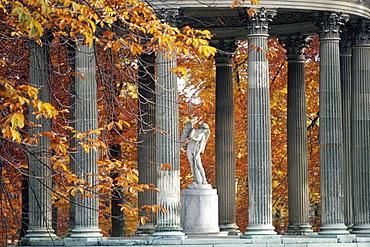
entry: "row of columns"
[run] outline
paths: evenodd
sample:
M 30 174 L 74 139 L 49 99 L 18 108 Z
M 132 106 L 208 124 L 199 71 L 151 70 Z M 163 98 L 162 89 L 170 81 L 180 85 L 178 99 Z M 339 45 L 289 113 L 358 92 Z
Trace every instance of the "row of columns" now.
M 52 192 L 52 169 L 48 158 L 51 154 L 49 150 L 50 144 L 49 136 L 38 137 L 39 141 L 38 145 L 30 146 L 31 151 L 28 159 L 30 171 L 29 178 L 29 192 L 30 196 L 29 207 L 29 225 L 24 242 L 56 239 L 52 226 L 52 202 L 51 198 Z M 71 86 L 70 115 L 71 126 L 81 133 L 86 133 L 90 130 L 98 129 L 97 89 L 96 76 L 96 59 L 95 46 L 91 47 L 82 44 L 83 40 L 79 40 L 69 47 L 68 56 L 70 60 L 70 64 L 75 76 L 70 77 Z M 98 224 L 98 198 L 95 190 L 89 191 L 94 197 L 81 198 L 81 193 L 77 192 L 75 196 L 71 198 L 70 211 L 70 231 L 68 236 L 75 239 L 98 238 L 102 237 Z M 50 103 L 50 58 L 48 45 L 40 46 L 35 41 L 30 41 L 30 85 L 40 88 L 39 99 L 44 102 Z M 78 142 L 82 141 L 71 137 L 71 147 L 76 147 L 75 151 L 71 154 L 70 163 L 72 171 L 77 175 L 79 179 L 84 179 L 90 184 L 92 188 L 98 185 L 98 177 L 90 174 L 98 174 L 98 152 L 92 152 L 86 153 Z M 42 127 L 30 127 L 29 135 L 52 131 L 50 119 L 38 118 L 33 114 L 36 110 L 30 105 L 30 121 Z M 89 138 L 96 139 L 95 134 L 91 134 Z
M 370 131 L 370 72 L 369 24 L 360 21 L 355 43 L 352 47 L 352 61 L 349 54 L 340 56 L 339 48 L 340 34 L 340 25 L 346 23 L 346 16 L 336 13 L 327 13 L 320 17 L 320 143 L 322 222 L 320 234 L 335 235 L 348 234 L 347 227 L 350 223 L 354 211 L 353 233 L 367 233 L 370 229 L 368 199 L 370 187 L 370 174 L 368 166 L 370 149 L 368 135 Z M 170 69 L 176 67 L 176 54 L 157 53 L 156 86 L 154 95 L 153 78 L 145 78 L 141 85 L 141 113 L 147 123 L 155 123 L 158 130 L 154 138 L 146 139 L 144 126 L 140 129 L 139 166 L 141 172 L 140 183 L 155 183 L 160 192 L 154 202 L 154 194 L 141 200 L 140 204 L 156 204 L 165 208 L 169 213 L 159 213 L 152 224 L 157 236 L 164 234 L 182 237 L 180 221 L 180 199 L 179 122 L 177 77 Z M 249 224 L 246 234 L 275 234 L 272 219 L 271 153 L 269 75 L 266 55 L 269 24 L 276 12 L 261 10 L 248 19 L 248 38 L 250 46 L 248 61 L 248 172 L 249 194 Z M 288 53 L 288 150 L 290 231 L 297 233 L 309 232 L 308 217 L 307 139 L 306 132 L 303 41 L 293 51 Z M 231 55 L 219 54 L 216 58 L 216 165 L 216 177 L 219 196 L 219 216 L 221 228 L 237 234 L 235 196 L 235 159 Z M 71 121 L 76 130 L 83 132 L 97 128 L 97 116 L 95 58 L 94 48 L 78 44 L 73 55 L 75 72 L 86 75 L 83 80 L 79 75 L 72 79 Z M 51 192 L 40 188 L 51 187 L 48 165 L 38 163 L 43 160 L 29 158 L 30 166 L 34 174 L 30 178 L 30 228 L 26 237 L 31 238 L 55 237 L 51 227 Z M 98 225 L 98 199 L 86 197 L 82 201 L 78 193 L 71 203 L 71 238 L 101 237 Z M 97 174 L 97 154 L 93 152 L 87 153 L 78 148 L 72 156 L 72 169 L 80 178 L 84 178 L 93 185 L 97 184 L 96 177 L 85 174 Z M 42 87 L 47 93 L 40 99 L 48 102 L 47 89 L 48 82 L 46 69 L 37 63 L 48 60 L 45 48 L 33 44 L 31 55 L 31 84 Z M 42 131 L 49 131 L 50 123 L 40 123 L 43 127 Z M 152 95 L 144 95 L 149 86 Z M 36 125 L 41 120 L 31 119 Z M 154 133 L 152 128 L 146 133 Z M 155 112 L 153 106 L 154 99 L 156 107 Z M 169 164 L 173 169 L 165 168 Z M 43 167 L 40 171 L 35 167 Z M 43 146 L 49 146 L 41 141 Z M 353 193 L 353 200 L 349 199 Z

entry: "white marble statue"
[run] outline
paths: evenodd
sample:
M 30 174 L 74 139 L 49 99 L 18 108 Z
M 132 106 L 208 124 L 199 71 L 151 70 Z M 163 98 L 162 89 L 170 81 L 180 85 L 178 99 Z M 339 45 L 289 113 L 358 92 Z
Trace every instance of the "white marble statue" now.
M 183 143 L 188 139 L 188 143 L 186 149 L 194 181 L 193 184 L 208 184 L 205 175 L 204 169 L 202 165 L 201 160 L 200 154 L 204 152 L 205 146 L 210 134 L 210 130 L 208 124 L 204 123 L 200 124 L 197 128 L 193 128 L 193 125 L 191 121 L 189 121 L 185 124 L 180 141 Z

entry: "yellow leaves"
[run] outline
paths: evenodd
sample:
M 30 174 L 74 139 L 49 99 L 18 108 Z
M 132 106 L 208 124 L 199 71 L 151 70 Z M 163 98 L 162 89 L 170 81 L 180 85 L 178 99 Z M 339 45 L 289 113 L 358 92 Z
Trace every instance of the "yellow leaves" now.
M 119 39 L 115 41 L 112 48 L 114 52 L 115 50 L 116 52 L 120 50 L 122 46 L 121 41 L 122 43 L 121 39 Z M 104 49 L 106 49 L 105 47 Z
M 19 2 L 16 2 L 16 6 L 14 7 L 12 11 L 12 15 L 17 16 L 18 16 L 18 20 L 20 25 L 19 28 L 21 32 L 27 32 L 29 38 L 39 37 L 43 35 L 43 28 L 41 24 L 38 20 L 34 18 L 33 14 L 29 12 L 30 11 Z M 47 15 L 50 13 L 50 9 L 46 2 L 41 0 L 40 0 L 35 4 L 37 7 L 41 7 L 41 14 L 43 15 Z
M 84 189 L 82 186 L 77 187 L 73 186 L 68 186 L 67 188 L 67 192 L 71 194 L 72 196 L 76 196 L 76 195 L 78 192 L 82 194 L 83 194 L 85 190 Z
M 12 128 L 15 128 L 13 129 L 20 127 L 18 128 L 23 128 L 25 124 L 24 123 L 24 115 L 19 113 L 15 113 L 13 114 L 9 117 L 7 121 L 10 121 L 11 125 L 12 123 Z
M 183 66 L 179 66 L 175 68 L 170 68 L 170 72 L 171 71 L 176 74 L 180 77 L 185 76 L 187 73 L 187 68 Z
M 112 130 L 112 129 L 115 125 L 119 130 L 123 130 L 124 129 L 123 126 L 124 125 L 128 128 L 132 127 L 131 126 L 129 122 L 128 124 L 128 122 L 123 120 L 120 120 L 116 122 L 110 122 L 107 126 L 108 131 Z
M 49 150 L 53 150 L 57 155 L 66 155 L 69 146 L 68 145 L 67 138 L 65 137 L 57 137 L 57 135 L 55 133 L 51 132 L 47 132 L 43 133 L 39 133 L 42 135 L 48 135 L 52 138 L 50 138 L 51 144 L 49 148 Z
M 2 85 L 5 90 L 0 91 L 0 96 L 3 100 L 3 102 L 0 106 L 0 110 L 8 112 L 8 114 L 0 119 L 2 129 L 2 133 L 5 138 L 8 138 L 14 141 L 21 142 L 22 138 L 19 132 L 25 125 L 25 116 L 24 112 L 26 104 L 30 104 L 30 99 L 33 99 L 32 102 L 41 102 L 37 98 L 38 89 L 35 88 L 28 85 L 24 85 L 14 86 L 14 82 L 6 81 L 1 81 L 0 85 Z M 49 114 L 52 116 L 57 113 L 49 110 Z
M 86 153 L 89 153 L 89 148 L 91 147 L 95 147 L 90 145 L 89 145 L 83 142 L 80 142 L 80 144 L 83 148 Z
M 47 117 L 48 118 L 55 118 L 58 114 L 58 112 L 54 106 L 53 106 L 49 103 L 44 103 L 39 100 L 34 100 L 33 103 L 33 105 L 38 111 L 33 112 L 32 114 L 37 115 L 36 118 L 39 119 L 43 116 Z
M 140 55 L 143 51 L 143 47 L 138 43 L 132 43 L 130 47 L 130 52 L 131 50 L 132 55 Z
M 212 56 L 214 56 L 215 55 L 217 51 L 216 48 L 209 46 L 200 46 L 199 48 L 199 52 L 207 57 Z
M 2 130 L 3 136 L 3 137 L 11 139 L 14 141 L 17 141 L 19 144 L 21 141 L 21 137 L 18 131 L 14 129 L 9 126 L 5 126 L 5 128 L 4 126 Z

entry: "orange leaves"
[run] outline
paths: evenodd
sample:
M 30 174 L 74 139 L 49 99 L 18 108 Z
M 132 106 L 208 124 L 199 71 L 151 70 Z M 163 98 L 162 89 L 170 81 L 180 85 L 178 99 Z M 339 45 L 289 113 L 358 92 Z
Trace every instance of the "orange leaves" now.
M 110 122 L 107 126 L 107 130 L 110 131 L 112 130 L 115 125 L 119 130 L 123 130 L 124 129 L 123 125 L 124 126 L 127 128 L 131 128 L 131 126 L 129 122 L 122 120 L 120 120 L 116 122 Z
M 169 164 L 161 164 L 161 169 L 164 170 L 166 169 L 164 168 L 170 169 L 168 170 L 172 170 L 172 166 Z
M 188 75 L 187 74 L 187 68 L 183 66 L 178 66 L 175 68 L 170 68 L 170 72 L 171 71 L 176 74 L 180 77 Z
M 240 0 L 242 1 L 233 1 L 231 4 L 231 8 L 239 7 L 243 7 L 243 2 L 244 4 L 245 0 Z M 250 0 L 250 4 L 252 5 L 257 4 L 258 6 L 259 2 L 258 0 Z
M 168 211 L 163 207 L 156 205 L 145 205 L 141 207 L 141 209 L 146 211 L 148 213 L 152 213 L 150 212 L 157 213 L 159 211 L 165 214 L 168 214 Z

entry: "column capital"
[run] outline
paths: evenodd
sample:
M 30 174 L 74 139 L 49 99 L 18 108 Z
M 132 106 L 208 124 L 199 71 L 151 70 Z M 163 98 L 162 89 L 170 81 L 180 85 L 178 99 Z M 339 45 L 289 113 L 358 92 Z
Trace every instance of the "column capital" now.
M 247 25 L 248 35 L 268 35 L 269 25 L 270 22 L 272 22 L 272 19 L 276 16 L 277 12 L 276 10 L 266 10 L 265 8 L 261 8 L 257 10 L 247 10 L 246 17 L 247 21 Z
M 302 63 L 305 59 L 305 55 L 304 51 L 308 44 L 312 43 L 312 38 L 307 36 L 290 36 L 283 38 L 279 39 L 280 43 L 285 44 L 285 48 L 287 52 L 288 60 L 293 60 L 302 61 Z
M 232 58 L 234 57 L 234 51 L 236 50 L 237 46 L 235 40 L 220 40 L 216 42 L 212 42 L 211 45 L 217 49 L 217 52 L 215 56 L 216 66 L 219 65 L 224 65 L 231 66 L 232 62 Z
M 350 34 L 346 32 L 342 35 L 341 36 L 339 43 L 339 47 L 340 55 L 351 55 L 352 47 L 351 49 L 352 43 L 352 38 Z
M 356 21 L 358 22 L 351 23 L 350 28 L 349 28 L 353 38 L 352 42 L 354 43 L 351 45 L 366 45 L 370 44 L 370 21 L 368 20 L 361 20 L 363 19 Z
M 171 26 L 176 27 L 178 26 L 179 22 L 180 10 L 178 9 L 169 9 L 163 8 L 157 12 L 158 19 L 159 19 L 163 22 L 168 22 Z
M 321 40 L 326 39 L 340 39 L 340 32 L 341 34 L 340 27 L 342 26 L 349 20 L 349 16 L 348 15 L 336 12 L 321 12 L 317 18 L 316 19 L 316 24 L 319 28 L 319 32 L 320 38 Z

